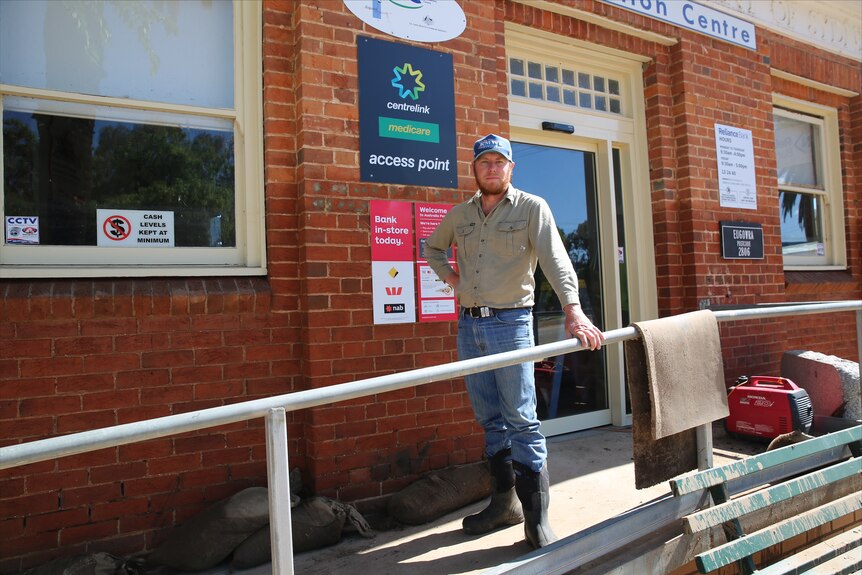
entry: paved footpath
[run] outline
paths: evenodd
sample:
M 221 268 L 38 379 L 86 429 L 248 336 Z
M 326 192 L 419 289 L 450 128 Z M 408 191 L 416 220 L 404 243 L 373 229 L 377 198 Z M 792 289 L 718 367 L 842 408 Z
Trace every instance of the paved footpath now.
M 523 540 L 523 525 L 514 526 L 481 536 L 468 536 L 461 531 L 461 518 L 484 508 L 485 501 L 480 501 L 427 524 L 378 532 L 375 538 L 367 539 L 349 533 L 335 546 L 299 554 L 294 559 L 295 575 L 478 575 L 487 569 L 532 551 Z M 635 490 L 632 453 L 631 428 L 610 426 L 552 438 L 548 440 L 551 484 L 551 525 L 560 537 L 570 535 L 668 493 L 670 487 L 665 483 L 643 490 Z M 719 464 L 766 449 L 764 445 L 734 441 L 726 437 L 720 427 L 714 425 L 715 445 L 715 463 Z M 245 575 L 261 575 L 272 573 L 270 564 L 236 573 Z

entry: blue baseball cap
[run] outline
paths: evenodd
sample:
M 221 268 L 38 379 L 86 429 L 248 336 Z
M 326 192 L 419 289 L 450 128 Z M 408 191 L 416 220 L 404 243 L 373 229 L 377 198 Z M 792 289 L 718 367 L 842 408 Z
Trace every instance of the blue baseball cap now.
M 474 153 L 473 162 L 486 152 L 495 152 L 501 154 L 512 162 L 512 150 L 509 140 L 494 134 L 489 134 L 475 142 L 473 147 Z

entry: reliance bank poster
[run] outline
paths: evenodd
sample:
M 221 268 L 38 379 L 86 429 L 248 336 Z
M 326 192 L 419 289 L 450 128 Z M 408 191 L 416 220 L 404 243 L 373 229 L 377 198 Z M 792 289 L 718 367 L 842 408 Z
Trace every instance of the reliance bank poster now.
M 457 169 L 454 100 L 453 62 L 452 55 L 367 37 L 359 36 L 357 42 L 359 80 L 360 176 L 361 181 L 438 187 L 457 188 Z

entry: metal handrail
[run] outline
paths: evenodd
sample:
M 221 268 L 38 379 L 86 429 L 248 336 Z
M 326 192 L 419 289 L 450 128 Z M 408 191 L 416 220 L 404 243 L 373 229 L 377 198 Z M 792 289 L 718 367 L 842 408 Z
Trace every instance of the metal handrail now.
M 23 443 L 0 448 L 0 470 L 45 460 L 243 421 L 266 416 L 270 409 L 281 407 L 288 411 L 294 411 L 463 376 L 519 363 L 583 350 L 584 346 L 575 338 L 540 345 L 530 348 L 387 375 L 200 410 Z M 717 311 L 713 312 L 718 322 L 834 312 L 862 310 L 862 299 L 850 301 Z M 618 343 L 638 337 L 634 326 L 605 332 L 605 344 Z
M 361 380 L 206 409 L 34 441 L 0 448 L 0 470 L 56 458 L 259 418 L 266 418 L 270 513 L 272 524 L 273 572 L 292 574 L 292 550 L 290 532 L 290 506 L 283 501 L 287 482 L 286 411 L 294 411 L 454 378 L 515 364 L 583 350 L 584 346 L 576 339 L 567 339 L 530 348 Z M 857 310 L 857 345 L 862 359 L 862 299 L 849 301 L 712 311 L 718 322 L 759 319 Z M 634 326 L 605 332 L 605 345 L 638 338 L 638 333 Z

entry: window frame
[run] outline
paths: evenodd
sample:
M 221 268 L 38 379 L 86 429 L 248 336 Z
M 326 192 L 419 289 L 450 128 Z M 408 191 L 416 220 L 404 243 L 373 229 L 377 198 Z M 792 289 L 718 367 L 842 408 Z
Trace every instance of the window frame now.
M 817 164 L 822 170 L 822 189 L 778 184 L 776 175 L 776 193 L 775 198 L 780 224 L 782 216 L 778 202 L 780 191 L 799 192 L 820 196 L 823 204 L 823 231 L 824 255 L 815 259 L 816 263 L 812 263 L 812 256 L 795 256 L 782 254 L 784 271 L 823 271 L 846 270 L 846 248 L 844 218 L 844 201 L 839 138 L 838 114 L 837 109 L 784 96 L 773 95 L 773 114 L 811 124 L 819 130 L 820 143 Z
M 262 8 L 259 2 L 233 1 L 234 49 L 234 109 L 208 108 L 111 97 L 96 96 L 0 84 L 0 117 L 3 110 L 3 98 L 10 96 L 47 100 L 60 107 L 64 104 L 107 107 L 137 115 L 170 113 L 228 120 L 233 123 L 235 179 L 236 247 L 202 248 L 99 248 L 95 246 L 37 246 L 0 243 L 0 278 L 112 277 L 161 277 L 217 275 L 222 276 L 266 275 L 264 203 L 262 72 Z M 0 221 L 5 221 L 5 202 L 0 200 Z M 0 161 L 0 186 L 3 167 Z M 0 138 L 0 158 L 3 152 Z

